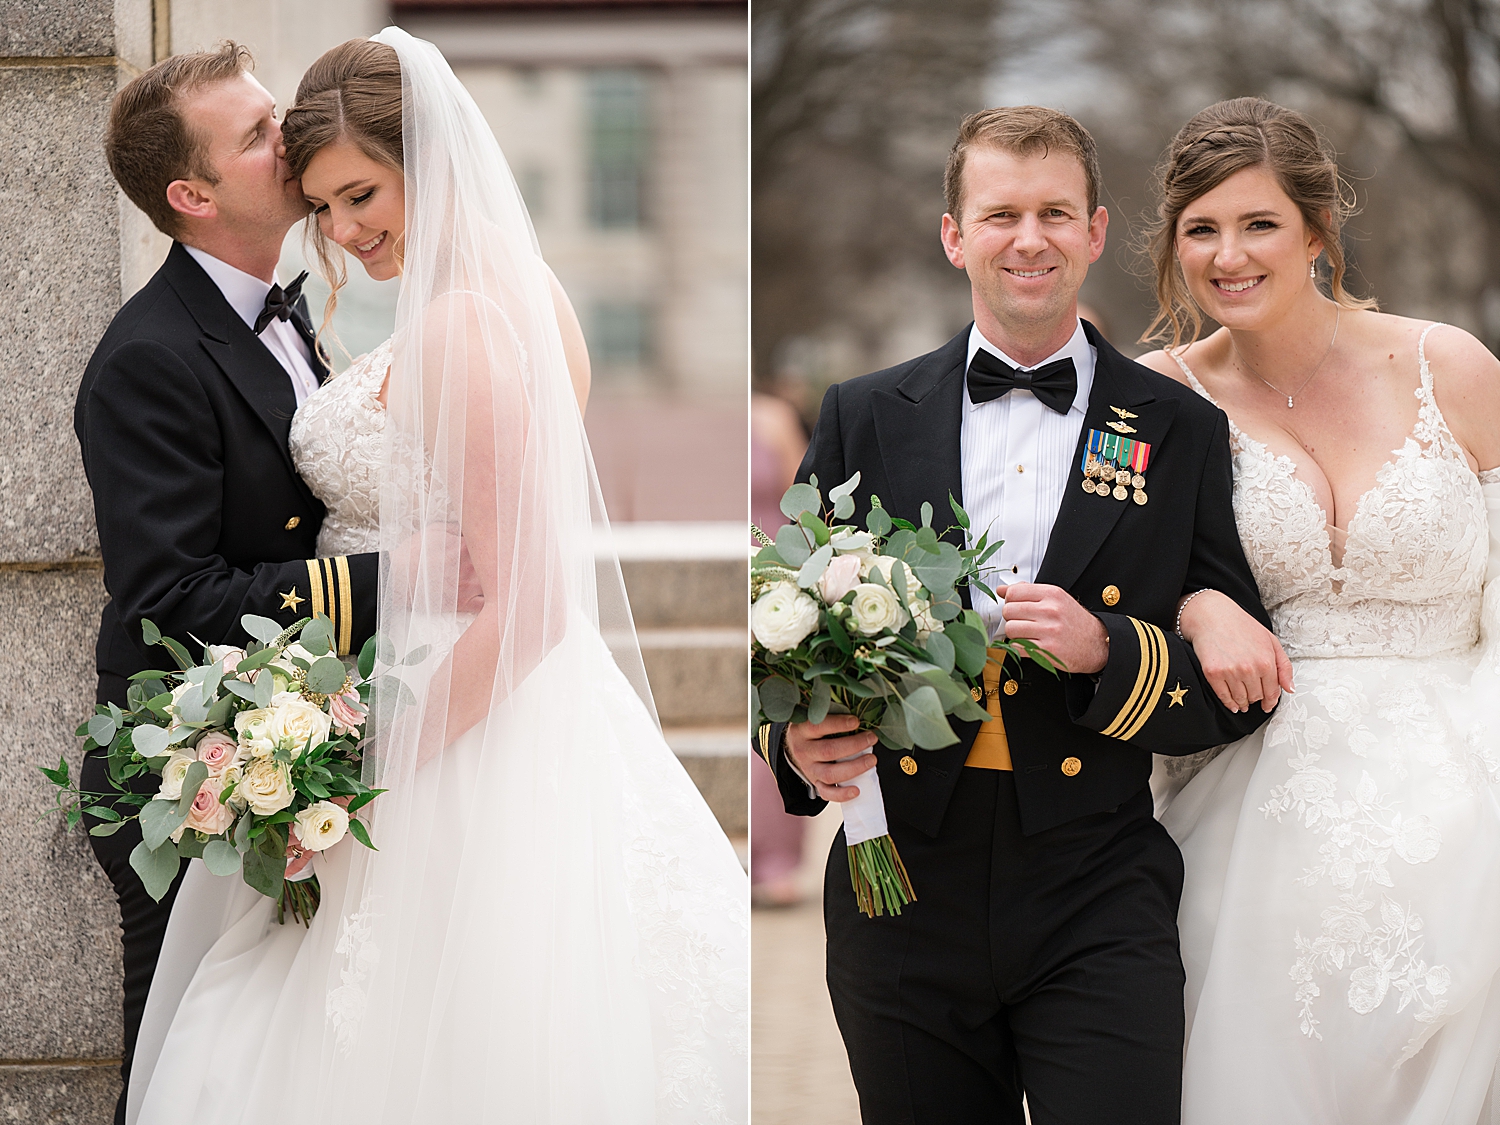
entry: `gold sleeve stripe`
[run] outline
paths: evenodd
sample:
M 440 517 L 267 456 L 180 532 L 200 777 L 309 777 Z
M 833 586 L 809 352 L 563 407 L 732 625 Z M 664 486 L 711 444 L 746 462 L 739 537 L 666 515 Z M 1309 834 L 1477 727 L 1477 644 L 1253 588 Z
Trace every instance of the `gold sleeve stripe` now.
M 1163 633 L 1157 626 L 1148 623 L 1144 626 L 1152 638 L 1157 657 L 1155 675 L 1149 692 L 1134 722 L 1124 731 L 1120 737 L 1127 740 L 1134 737 L 1143 727 L 1153 714 L 1159 703 L 1166 682 L 1169 663 L 1169 650 Z
M 769 737 L 771 729 L 771 725 L 767 723 L 761 725 L 758 730 L 759 755 L 765 760 L 768 765 L 771 765 L 770 749 L 769 744 Z
M 346 556 L 337 556 L 334 561 L 338 577 L 341 609 L 338 630 L 338 654 L 342 656 L 350 653 L 352 642 L 352 621 L 354 610 L 351 576 Z
M 324 587 L 321 575 L 320 560 L 316 559 L 308 559 L 307 565 L 311 595 L 311 604 L 310 608 L 313 615 L 326 614 Z
M 326 612 L 334 632 L 335 641 L 337 636 L 338 606 L 337 590 L 331 560 L 327 558 L 319 558 L 319 562 L 323 580 L 327 593 L 326 601 L 327 605 Z
M 1155 709 L 1162 693 L 1167 675 L 1168 654 L 1164 634 L 1155 626 L 1130 617 L 1131 622 L 1137 633 L 1140 652 L 1140 666 L 1135 684 L 1125 704 L 1115 718 L 1102 732 L 1109 736 L 1126 740 L 1138 733 Z

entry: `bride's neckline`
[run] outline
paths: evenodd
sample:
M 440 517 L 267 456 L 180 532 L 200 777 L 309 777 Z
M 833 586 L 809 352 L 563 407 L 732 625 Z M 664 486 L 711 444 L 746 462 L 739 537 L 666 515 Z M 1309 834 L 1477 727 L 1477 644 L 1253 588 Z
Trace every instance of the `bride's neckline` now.
M 1246 432 L 1225 412 L 1232 434 L 1237 442 L 1258 456 L 1283 466 L 1294 486 L 1300 486 L 1308 501 L 1322 517 L 1325 541 L 1324 548 L 1330 566 L 1336 575 L 1344 572 L 1343 564 L 1350 536 L 1360 519 L 1368 502 L 1382 489 L 1388 477 L 1402 461 L 1413 455 L 1420 456 L 1433 442 L 1423 443 L 1419 436 L 1428 408 L 1434 413 L 1438 432 L 1447 432 L 1447 425 L 1432 391 L 1430 371 L 1425 356 L 1425 341 L 1428 334 L 1441 324 L 1434 322 L 1423 329 L 1418 341 L 1419 385 L 1415 393 L 1420 403 L 1416 419 L 1399 448 L 1379 466 L 1369 487 L 1359 494 L 1346 527 L 1342 528 L 1330 520 L 1312 485 L 1300 474 L 1301 463 L 1290 455 L 1272 452 L 1269 445 Z M 1198 379 L 1184 359 L 1185 348 L 1165 350 L 1177 364 L 1193 389 L 1216 406 L 1224 408 Z M 1343 540 L 1343 546 L 1335 553 L 1333 535 L 1336 531 Z M 1326 479 L 1328 473 L 1309 455 Z

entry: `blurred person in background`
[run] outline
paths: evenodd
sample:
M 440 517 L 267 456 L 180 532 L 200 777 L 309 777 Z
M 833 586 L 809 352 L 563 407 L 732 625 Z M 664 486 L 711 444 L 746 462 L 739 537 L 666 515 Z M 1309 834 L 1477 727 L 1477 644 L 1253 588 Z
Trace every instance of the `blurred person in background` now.
M 807 434 L 801 418 L 789 402 L 777 395 L 755 391 L 751 397 L 751 511 L 753 524 L 772 539 L 786 520 L 779 506 L 781 497 L 793 481 L 807 448 Z M 751 778 L 751 858 L 752 902 L 765 906 L 789 906 L 800 900 L 798 876 L 802 861 L 806 821 L 785 811 L 772 771 L 754 767 Z
M 1254 97 L 1210 105 L 1182 127 L 1166 153 L 1153 243 L 1160 334 L 1169 346 L 1140 362 L 1185 383 L 1229 413 L 1238 529 L 1277 638 L 1212 589 L 1179 608 L 1180 625 L 1225 704 L 1240 710 L 1276 693 L 1278 637 L 1297 686 L 1269 724 L 1219 752 L 1162 764 L 1157 780 L 1163 823 L 1182 847 L 1186 870 L 1179 925 L 1188 985 L 1183 1121 L 1189 1125 L 1336 1122 L 1363 1125 L 1492 1125 L 1500 1108 L 1495 1088 L 1500 1026 L 1500 581 L 1500 364 L 1474 336 L 1450 326 L 1384 314 L 1346 291 L 1341 227 L 1352 201 L 1331 148 L 1304 115 Z M 1199 339 L 1205 316 L 1223 327 Z

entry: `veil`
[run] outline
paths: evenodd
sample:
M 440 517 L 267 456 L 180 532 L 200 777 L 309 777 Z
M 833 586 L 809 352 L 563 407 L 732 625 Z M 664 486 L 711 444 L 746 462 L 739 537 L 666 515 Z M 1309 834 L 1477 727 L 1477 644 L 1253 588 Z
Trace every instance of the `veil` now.
M 317 1090 L 328 1121 L 743 1121 L 748 923 L 740 869 L 730 847 L 661 737 L 552 302 L 550 280 L 522 199 L 490 128 L 437 49 L 393 26 L 373 37 L 397 51 L 402 73 L 406 224 L 380 487 L 380 641 L 365 781 L 387 791 L 366 810 L 377 854 L 350 846 L 348 880 L 319 909 L 339 922 L 317 1048 L 303 1051 L 299 1088 Z M 460 542 L 483 591 L 483 608 L 462 604 Z M 475 1075 L 475 1082 L 446 1082 L 456 1071 Z M 665 824 L 668 846 L 651 832 Z

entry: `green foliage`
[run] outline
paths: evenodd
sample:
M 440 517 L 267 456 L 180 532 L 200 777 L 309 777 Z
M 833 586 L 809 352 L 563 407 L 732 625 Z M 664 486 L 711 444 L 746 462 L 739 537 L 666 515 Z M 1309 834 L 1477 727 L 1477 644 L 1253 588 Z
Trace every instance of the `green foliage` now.
M 169 890 L 180 869 L 181 860 L 176 847 L 168 840 L 153 848 L 144 839 L 130 854 L 129 863 L 140 877 L 147 893 L 159 903 Z

